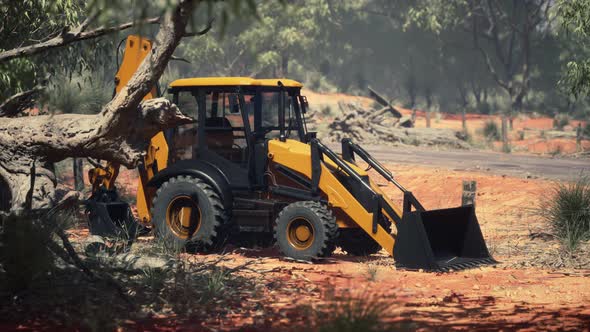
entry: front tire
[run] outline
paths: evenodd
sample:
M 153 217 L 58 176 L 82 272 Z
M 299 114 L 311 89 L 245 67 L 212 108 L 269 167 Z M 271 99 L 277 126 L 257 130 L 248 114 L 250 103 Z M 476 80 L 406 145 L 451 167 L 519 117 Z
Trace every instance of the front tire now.
M 212 187 L 198 178 L 187 176 L 176 176 L 163 183 L 157 191 L 153 201 L 152 210 L 152 217 L 156 236 L 164 241 L 167 246 L 180 251 L 187 246 L 199 251 L 204 251 L 212 249 L 220 245 L 221 240 L 220 231 L 227 218 L 221 199 Z
M 317 257 L 325 257 L 330 256 L 335 249 L 335 240 L 338 236 L 338 227 L 336 219 L 330 210 L 324 205 L 320 203 L 312 201 L 302 201 L 293 203 L 288 205 L 279 213 L 274 230 L 274 239 L 282 254 L 291 258 L 299 260 L 310 260 Z
M 340 235 L 337 241 L 338 246 L 349 255 L 356 256 L 368 256 L 377 253 L 383 248 L 361 228 L 346 228 L 341 230 L 340 231 Z M 388 218 L 383 216 L 379 224 L 389 233 L 391 233 L 391 223 Z

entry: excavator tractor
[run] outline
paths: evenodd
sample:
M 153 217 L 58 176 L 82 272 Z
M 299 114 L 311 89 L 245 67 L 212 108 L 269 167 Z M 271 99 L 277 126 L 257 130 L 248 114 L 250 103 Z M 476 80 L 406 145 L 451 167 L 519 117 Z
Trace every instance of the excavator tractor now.
M 258 79 L 246 77 L 179 78 L 169 84 L 168 91 L 172 100 L 182 112 L 193 117 L 195 122 L 158 133 L 151 140 L 145 159 L 138 169 L 137 211 L 139 224 L 152 226 L 156 235 L 172 246 L 179 248 L 191 247 L 204 251 L 221 246 L 231 230 L 237 230 L 237 236 L 248 233 L 271 234 L 282 255 L 298 260 L 312 260 L 330 256 L 337 247 L 351 255 L 370 255 L 382 250 L 393 256 L 398 265 L 405 268 L 443 271 L 493 263 L 483 238 L 473 205 L 439 210 L 425 210 L 415 196 L 395 180 L 392 173 L 360 146 L 348 138 L 341 141 L 341 153 L 337 153 L 322 143 L 306 126 L 307 98 L 301 94 L 302 84 L 290 79 Z M 123 63 L 117 76 L 118 88 L 126 82 L 120 72 L 133 73 L 152 44 L 136 36 L 130 36 L 127 41 Z M 401 207 L 393 203 L 360 165 L 360 159 L 403 193 L 403 203 Z M 97 190 L 109 186 L 104 182 Z

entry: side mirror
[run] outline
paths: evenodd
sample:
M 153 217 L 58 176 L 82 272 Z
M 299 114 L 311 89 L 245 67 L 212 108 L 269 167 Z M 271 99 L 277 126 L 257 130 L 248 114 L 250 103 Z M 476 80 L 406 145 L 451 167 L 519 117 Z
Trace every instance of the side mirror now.
M 306 108 L 310 107 L 309 106 L 308 100 L 307 100 L 306 96 L 301 95 L 301 101 L 305 107 Z

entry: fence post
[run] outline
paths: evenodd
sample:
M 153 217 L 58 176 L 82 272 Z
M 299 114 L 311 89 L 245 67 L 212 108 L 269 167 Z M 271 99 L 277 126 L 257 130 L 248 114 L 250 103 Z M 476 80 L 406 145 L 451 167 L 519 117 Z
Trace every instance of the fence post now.
M 476 181 L 472 181 L 464 180 L 463 182 L 462 203 L 463 206 L 470 205 L 474 205 L 475 207 L 476 187 Z
M 577 152 L 582 152 L 582 128 L 581 123 L 578 123 L 578 125 L 576 129 L 576 142 Z
M 502 133 L 502 138 L 503 152 L 511 152 L 509 151 L 508 134 L 508 121 L 506 115 L 503 115 L 501 119 L 502 120 L 501 125 Z

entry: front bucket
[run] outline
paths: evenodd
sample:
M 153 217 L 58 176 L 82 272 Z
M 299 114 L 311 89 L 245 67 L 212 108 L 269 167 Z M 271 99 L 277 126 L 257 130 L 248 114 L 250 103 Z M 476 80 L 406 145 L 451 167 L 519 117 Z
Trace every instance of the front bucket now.
M 138 231 L 138 225 L 133 216 L 128 203 L 122 201 L 108 202 L 101 202 L 93 200 L 88 200 L 86 204 L 88 213 L 89 230 L 91 234 L 107 237 L 113 237 L 130 239 L 134 239 Z
M 397 265 L 403 268 L 445 271 L 469 268 L 484 264 L 492 264 L 496 261 L 490 256 L 478 223 L 473 205 L 463 207 L 426 211 L 422 212 L 416 211 L 404 213 L 402 220 L 397 225 L 397 235 L 394 247 L 394 257 Z

